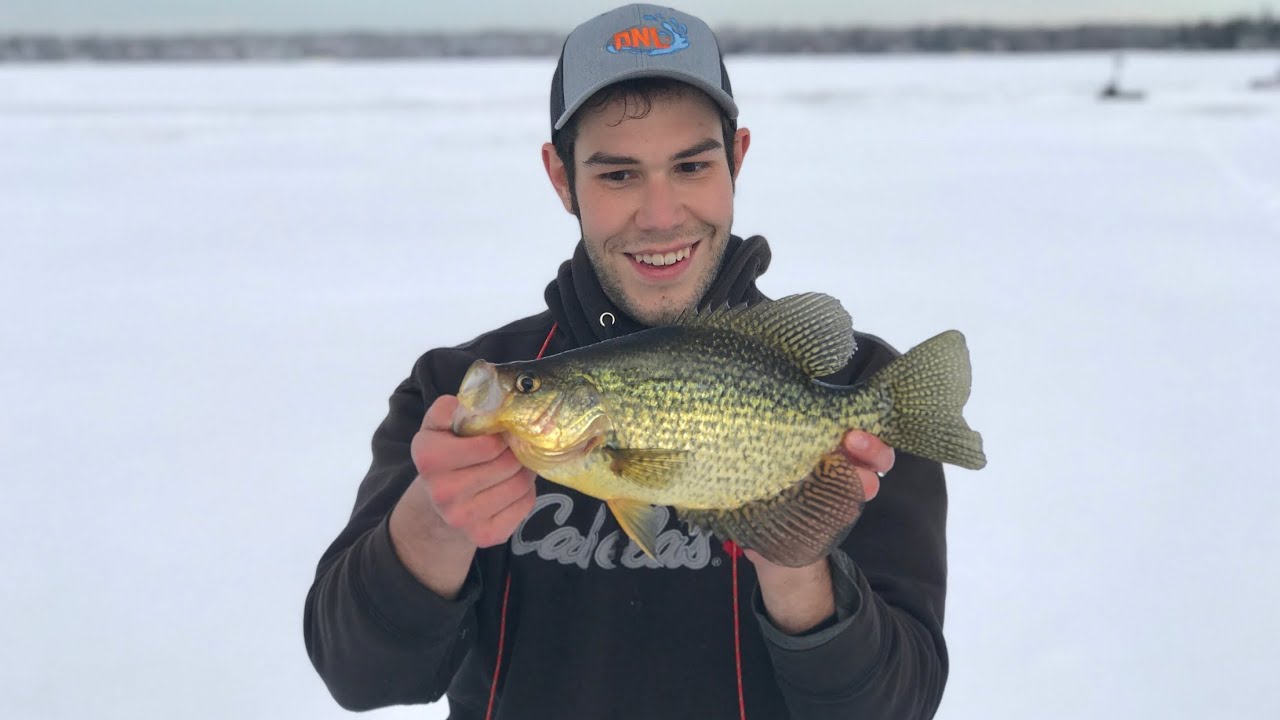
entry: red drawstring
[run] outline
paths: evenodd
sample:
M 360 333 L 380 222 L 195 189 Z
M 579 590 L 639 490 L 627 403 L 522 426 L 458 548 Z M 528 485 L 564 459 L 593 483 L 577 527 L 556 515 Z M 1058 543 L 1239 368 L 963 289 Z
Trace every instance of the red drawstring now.
M 744 551 L 735 543 L 730 540 L 724 540 L 723 547 L 731 560 L 734 645 L 735 663 L 740 720 L 746 719 L 743 685 L 742 662 L 740 640 L 739 595 L 738 572 L 738 559 L 744 555 Z
M 496 694 L 504 645 L 508 603 L 511 584 L 510 572 L 508 568 L 503 597 L 499 636 L 497 650 L 497 660 L 495 665 L 486 714 L 486 720 L 491 719 Z
M 545 339 L 544 342 L 535 359 L 542 359 L 543 356 L 549 344 L 549 343 L 558 327 L 558 323 L 553 323 L 552 327 Z
M 505 580 L 500 619 L 499 635 L 496 654 L 497 656 L 485 718 L 491 720 L 496 696 L 505 641 L 505 633 L 511 584 L 511 577 L 510 568 L 508 567 Z M 535 359 L 541 359 L 558 327 L 558 323 L 554 323 Z M 510 563 L 510 556 L 507 561 Z

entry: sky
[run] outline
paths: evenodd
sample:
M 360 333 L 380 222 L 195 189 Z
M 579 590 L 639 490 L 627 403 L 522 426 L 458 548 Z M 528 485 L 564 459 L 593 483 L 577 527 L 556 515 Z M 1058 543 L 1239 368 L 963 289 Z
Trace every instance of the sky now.
M 565 30 L 620 3 L 615 0 L 563 0 L 553 3 L 530 3 L 523 0 L 491 0 L 487 2 L 435 3 L 422 0 L 383 0 L 373 3 L 357 3 L 350 0 L 3 0 L 0 4 L 0 32 L 103 32 L 118 33 L 197 30 L 262 30 L 267 31 L 347 29 L 462 30 L 496 27 Z M 1087 20 L 1154 20 L 1218 18 L 1261 12 L 1272 0 L 1075 0 L 1069 3 L 1038 0 L 972 0 L 964 4 L 942 0 L 875 0 L 853 3 L 838 0 L 734 0 L 688 0 L 675 7 L 698 15 L 714 26 L 818 26 L 834 24 L 865 24 L 892 25 L 960 20 L 1011 23 L 1051 23 Z

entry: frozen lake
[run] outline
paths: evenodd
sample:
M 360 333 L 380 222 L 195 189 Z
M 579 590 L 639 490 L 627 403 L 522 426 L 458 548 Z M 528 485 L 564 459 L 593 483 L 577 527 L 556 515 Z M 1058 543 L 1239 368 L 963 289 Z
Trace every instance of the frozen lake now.
M 50 719 L 349 717 L 330 699 L 302 647 L 301 606 L 320 554 L 344 524 L 388 396 L 423 350 L 457 343 L 542 307 L 542 290 L 575 243 L 577 226 L 555 200 L 538 159 L 547 129 L 551 61 L 219 66 L 0 66 L 0 398 L 0 574 L 0 717 Z M 978 473 L 950 468 L 950 585 L 947 623 L 952 669 L 940 719 L 1280 718 L 1273 647 L 1280 636 L 1280 474 L 1272 452 L 1280 394 L 1275 368 L 1280 349 L 1280 93 L 1249 92 L 1248 80 L 1275 71 L 1275 54 L 1129 55 L 1125 83 L 1149 92 L 1146 102 L 1102 104 L 1093 95 L 1110 71 L 1110 56 L 730 58 L 729 69 L 753 143 L 740 177 L 735 231 L 769 237 L 775 260 L 760 286 L 771 295 L 814 289 L 840 296 L 859 326 L 904 349 L 948 327 L 966 332 L 976 370 L 968 420 L 984 435 L 990 466 Z M 441 707 L 379 711 L 373 717 L 443 718 Z

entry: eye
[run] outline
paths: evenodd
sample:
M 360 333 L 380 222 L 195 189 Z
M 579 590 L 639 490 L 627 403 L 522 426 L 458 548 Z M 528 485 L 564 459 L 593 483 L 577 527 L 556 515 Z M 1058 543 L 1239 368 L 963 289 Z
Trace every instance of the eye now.
M 697 162 L 691 161 L 689 162 L 680 163 L 677 167 L 680 173 L 685 174 L 695 174 L 709 167 L 710 163 L 705 161 L 699 161 Z
M 601 177 L 608 182 L 619 183 L 624 182 L 630 179 L 631 171 L 625 170 L 618 170 L 602 174 Z
M 537 377 L 529 373 L 521 373 L 516 377 L 514 385 L 516 391 L 522 394 L 526 394 L 534 392 L 539 389 L 541 383 Z

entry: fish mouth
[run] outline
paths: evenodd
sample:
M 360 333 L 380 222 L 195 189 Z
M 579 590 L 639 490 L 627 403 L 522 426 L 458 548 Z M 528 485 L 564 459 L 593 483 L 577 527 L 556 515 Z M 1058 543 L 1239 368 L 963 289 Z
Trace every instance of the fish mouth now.
M 505 395 L 496 366 L 484 360 L 477 360 L 470 367 L 464 377 L 457 395 L 459 403 L 452 419 L 452 429 L 455 434 L 464 437 L 496 433 L 502 429 L 498 422 L 499 412 L 502 408 Z

